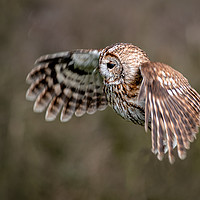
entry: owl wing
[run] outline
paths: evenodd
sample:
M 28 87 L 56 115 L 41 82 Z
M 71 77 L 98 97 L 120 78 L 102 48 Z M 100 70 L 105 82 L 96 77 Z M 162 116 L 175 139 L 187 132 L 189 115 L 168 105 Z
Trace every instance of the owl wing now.
M 36 66 L 28 75 L 26 79 L 30 86 L 26 94 L 26 97 L 28 100 L 35 101 L 33 110 L 36 112 L 40 112 L 44 111 L 47 106 L 46 117 L 45 115 L 46 120 L 50 121 L 54 120 L 62 108 L 60 120 L 63 121 L 68 121 L 72 116 L 75 113 L 76 116 L 81 116 L 85 113 L 93 114 L 96 110 L 104 110 L 107 106 L 107 101 L 103 89 L 103 82 L 98 70 L 99 52 L 98 50 L 78 50 L 74 51 L 63 52 L 44 56 L 43 56 L 38 59 L 35 64 Z
M 167 65 L 160 63 L 144 63 L 140 68 L 141 74 L 143 78 L 138 99 L 145 98 L 145 130 L 147 131 L 149 119 L 151 119 L 152 150 L 156 154 L 158 154 L 158 159 L 163 159 L 164 152 L 168 150 L 168 155 L 170 163 L 173 163 L 175 161 L 173 153 L 173 149 L 177 144 L 177 149 L 179 157 L 183 160 L 186 156 L 186 149 L 190 149 L 190 142 L 192 142 L 196 136 L 197 131 L 200 124 L 200 96 L 189 84 L 186 78 L 181 74 Z

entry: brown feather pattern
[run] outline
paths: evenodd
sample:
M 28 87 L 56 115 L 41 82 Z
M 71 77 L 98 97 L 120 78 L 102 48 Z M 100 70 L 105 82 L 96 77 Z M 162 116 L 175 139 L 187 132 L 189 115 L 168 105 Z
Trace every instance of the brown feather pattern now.
M 143 77 L 143 81 L 141 87 L 139 96 L 139 100 L 144 97 L 144 93 L 146 97 L 145 106 L 145 127 L 149 126 L 148 125 L 149 113 L 151 113 L 151 121 L 152 143 L 152 150 L 154 153 L 158 153 L 158 158 L 163 159 L 164 145 L 168 145 L 165 147 L 168 151 L 168 154 L 170 162 L 173 163 L 175 159 L 172 151 L 174 143 L 177 143 L 177 149 L 179 157 L 183 160 L 186 156 L 186 149 L 190 149 L 190 142 L 192 142 L 196 136 L 196 135 L 200 121 L 200 97 L 198 93 L 190 86 L 186 78 L 178 72 L 166 65 L 161 63 L 150 63 L 150 62 L 142 65 L 140 69 Z

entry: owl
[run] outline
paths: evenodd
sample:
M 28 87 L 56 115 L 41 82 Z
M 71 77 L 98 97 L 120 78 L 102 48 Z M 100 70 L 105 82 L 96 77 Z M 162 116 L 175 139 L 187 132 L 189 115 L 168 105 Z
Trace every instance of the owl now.
M 118 43 L 99 50 L 95 49 L 83 49 L 52 54 L 43 56 L 38 59 L 35 64 L 36 65 L 28 75 L 26 80 L 30 86 L 26 94 L 27 100 L 35 101 L 33 109 L 36 112 L 43 112 L 47 107 L 45 119 L 52 122 L 61 111 L 60 120 L 63 122 L 69 121 L 74 114 L 79 117 L 86 113 L 92 114 L 99 110 L 104 110 L 108 105 L 112 107 L 116 113 L 126 120 L 145 127 L 145 131 L 150 130 L 152 143 L 152 152 L 157 155 L 158 160 L 162 160 L 166 152 L 168 152 L 169 163 L 174 163 L 175 157 L 173 149 L 177 146 L 178 157 L 183 160 L 186 156 L 186 149 L 190 149 L 190 142 L 194 141 L 200 125 L 200 96 L 190 85 L 187 80 L 182 74 L 165 64 L 158 62 L 151 62 L 145 52 L 133 44 L 123 43 Z

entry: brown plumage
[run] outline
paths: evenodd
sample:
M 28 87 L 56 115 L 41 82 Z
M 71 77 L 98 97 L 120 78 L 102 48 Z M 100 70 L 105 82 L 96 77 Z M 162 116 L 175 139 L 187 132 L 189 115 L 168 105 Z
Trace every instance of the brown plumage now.
M 145 130 L 150 129 L 152 140 L 152 152 L 157 154 L 158 159 L 162 160 L 165 152 L 168 151 L 168 155 L 170 163 L 174 162 L 173 148 L 177 146 L 178 155 L 183 160 L 186 156 L 186 149 L 190 149 L 190 143 L 196 138 L 196 134 L 200 125 L 200 96 L 189 84 L 186 78 L 181 74 L 166 64 L 155 62 L 151 62 L 144 51 L 132 44 L 120 43 L 105 48 L 101 50 L 78 50 L 65 52 L 43 56 L 36 61 L 36 67 L 27 75 L 27 82 L 31 85 L 27 92 L 26 96 L 28 100 L 35 101 L 34 107 L 34 111 L 41 112 L 47 107 L 46 116 L 46 120 L 54 120 L 61 110 L 61 121 L 67 121 L 74 115 L 81 116 L 85 113 L 93 114 L 96 110 L 104 110 L 108 104 L 123 118 L 137 124 L 145 126 Z

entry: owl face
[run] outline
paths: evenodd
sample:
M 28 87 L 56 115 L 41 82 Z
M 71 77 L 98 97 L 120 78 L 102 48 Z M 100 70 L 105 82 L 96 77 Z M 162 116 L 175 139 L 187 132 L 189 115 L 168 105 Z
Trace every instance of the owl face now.
M 135 79 L 135 75 L 138 73 L 139 67 L 143 62 L 149 61 L 149 60 L 145 52 L 144 52 L 139 48 L 131 44 L 123 43 L 124 44 L 121 43 L 110 46 L 109 46 L 102 50 L 100 54 L 99 65 L 99 70 L 104 79 L 104 83 L 106 84 L 110 84 L 114 85 L 118 84 L 122 84 L 125 82 L 130 82 Z
M 107 53 L 109 54 L 104 54 L 100 62 L 99 68 L 100 72 L 102 75 L 104 79 L 105 84 L 120 84 L 122 80 L 123 76 L 123 67 L 120 61 L 117 56 L 114 55 L 116 54 Z

